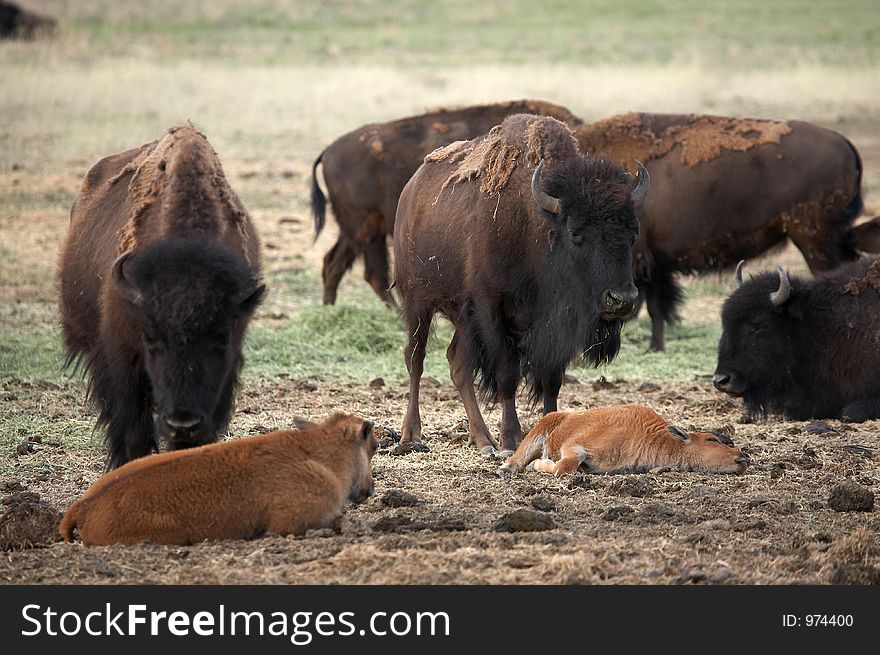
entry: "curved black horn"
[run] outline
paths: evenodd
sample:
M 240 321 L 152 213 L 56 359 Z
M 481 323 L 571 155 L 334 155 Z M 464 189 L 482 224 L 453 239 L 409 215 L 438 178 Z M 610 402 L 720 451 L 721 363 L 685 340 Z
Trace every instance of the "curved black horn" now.
M 746 260 L 740 260 L 736 267 L 735 272 L 735 280 L 737 288 L 743 287 L 744 281 L 743 283 L 742 271 L 745 261 Z
M 540 182 L 544 163 L 542 159 L 534 171 L 531 186 L 533 195 L 538 206 L 547 211 L 553 214 L 559 214 L 560 210 L 560 199 L 551 196 L 542 190 Z
M 642 202 L 648 192 L 650 185 L 650 176 L 645 166 L 639 160 L 634 160 L 638 169 L 637 177 L 638 183 L 631 193 L 631 198 L 634 204 L 638 204 Z
M 778 307 L 783 305 L 790 299 L 791 288 L 789 279 L 784 269 L 779 264 L 777 267 L 780 282 L 778 290 L 770 294 L 770 299 L 773 305 Z
M 133 251 L 129 250 L 118 257 L 114 262 L 112 268 L 112 278 L 117 290 L 122 297 L 135 305 L 139 305 L 143 298 L 141 292 L 132 285 L 130 281 L 125 278 L 123 270 L 124 263 L 132 256 Z

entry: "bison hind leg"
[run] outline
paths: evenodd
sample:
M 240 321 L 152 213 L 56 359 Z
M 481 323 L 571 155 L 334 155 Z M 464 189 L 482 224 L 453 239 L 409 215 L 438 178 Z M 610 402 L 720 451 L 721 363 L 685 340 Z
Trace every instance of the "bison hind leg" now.
M 322 271 L 323 287 L 323 304 L 328 305 L 335 304 L 338 287 L 343 276 L 351 267 L 358 254 L 351 244 L 350 240 L 341 235 L 337 242 L 327 253 L 324 258 Z
M 849 404 L 842 410 L 841 420 L 846 422 L 859 423 L 869 420 L 880 418 L 880 398 L 872 398 L 868 399 L 863 399 Z
M 649 349 L 653 352 L 665 351 L 665 325 L 680 322 L 679 307 L 683 301 L 684 293 L 671 271 L 655 270 L 650 281 L 641 281 L 639 286 L 640 296 L 644 295 L 652 326 L 652 335 Z

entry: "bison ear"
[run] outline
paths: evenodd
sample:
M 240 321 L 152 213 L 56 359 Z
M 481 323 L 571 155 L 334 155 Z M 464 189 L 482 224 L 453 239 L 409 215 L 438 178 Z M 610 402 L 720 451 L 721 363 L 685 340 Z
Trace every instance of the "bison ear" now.
M 111 276 L 116 289 L 121 297 L 136 307 L 142 303 L 143 299 L 143 294 L 130 279 L 126 278 L 124 270 L 125 263 L 133 254 L 133 250 L 128 250 L 118 257 L 112 265 Z
M 367 441 L 373 433 L 374 423 L 371 421 L 364 421 L 363 425 L 361 429 L 360 436 L 363 441 Z
M 675 438 L 680 441 L 684 443 L 690 443 L 690 435 L 679 427 L 670 424 L 667 428 L 669 433 Z
M 317 424 L 306 419 L 302 417 L 296 416 L 293 418 L 293 422 L 296 429 L 303 431 L 311 429 L 317 427 Z

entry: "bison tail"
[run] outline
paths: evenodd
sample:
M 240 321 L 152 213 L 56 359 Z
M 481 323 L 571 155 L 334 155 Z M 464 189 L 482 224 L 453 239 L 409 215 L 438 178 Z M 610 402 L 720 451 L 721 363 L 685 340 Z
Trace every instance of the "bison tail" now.
M 312 172 L 311 201 L 311 206 L 315 227 L 315 238 L 317 239 L 325 224 L 325 219 L 326 199 L 318 183 L 317 174 L 317 168 L 323 157 L 324 152 L 322 152 L 313 163 Z
M 59 528 L 60 533 L 65 542 L 70 543 L 74 541 L 73 532 L 77 525 L 79 514 L 80 503 L 76 502 L 69 508 L 62 519 Z

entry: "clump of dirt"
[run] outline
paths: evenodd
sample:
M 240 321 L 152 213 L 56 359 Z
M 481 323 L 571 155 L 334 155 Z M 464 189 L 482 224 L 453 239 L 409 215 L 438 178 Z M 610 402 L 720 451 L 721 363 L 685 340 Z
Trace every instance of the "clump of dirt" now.
M 852 481 L 846 481 L 833 487 L 830 493 L 828 504 L 830 508 L 838 512 L 859 511 L 872 511 L 874 506 L 874 494 L 871 490 L 864 486 Z
M 532 532 L 550 530 L 557 527 L 552 517 L 545 512 L 526 508 L 519 508 L 500 517 L 495 524 L 495 530 L 502 532 Z
M 645 497 L 654 494 L 654 485 L 649 479 L 640 477 L 622 477 L 612 482 L 609 490 L 619 496 Z
M 380 502 L 385 506 L 394 508 L 399 507 L 412 507 L 420 504 L 419 500 L 415 495 L 399 489 L 388 489 L 383 495 Z
M 533 495 L 529 500 L 531 506 L 537 510 L 544 512 L 556 511 L 556 504 L 552 499 L 544 495 Z
M 821 571 L 824 577 L 832 584 L 880 585 L 880 550 L 873 536 L 863 528 L 859 528 L 835 543 L 827 550 L 826 562 Z
M 16 551 L 50 544 L 61 540 L 58 528 L 62 516 L 60 512 L 42 500 L 38 493 L 18 491 L 3 498 L 0 504 L 0 551 Z

